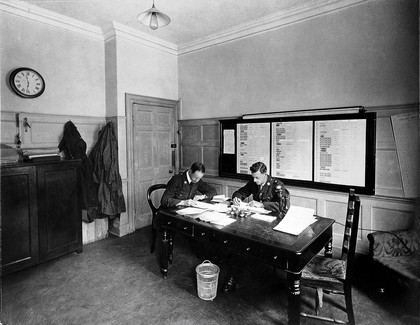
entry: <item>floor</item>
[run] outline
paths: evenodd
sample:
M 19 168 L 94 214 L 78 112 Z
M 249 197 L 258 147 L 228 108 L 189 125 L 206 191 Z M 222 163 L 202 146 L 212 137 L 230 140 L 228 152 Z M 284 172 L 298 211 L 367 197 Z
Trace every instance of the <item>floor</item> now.
M 213 301 L 201 300 L 197 295 L 197 285 L 195 267 L 202 262 L 191 251 L 190 242 L 181 236 L 175 236 L 174 261 L 170 266 L 167 280 L 161 277 L 157 258 L 158 246 L 155 254 L 149 254 L 151 228 L 147 227 L 121 238 L 112 236 L 103 240 L 85 245 L 83 254 L 74 253 L 4 277 L 3 288 L 2 324 L 8 325 L 41 324 L 188 324 L 287 324 L 287 290 L 285 273 L 263 264 L 251 263 L 244 268 L 241 286 L 237 291 L 229 294 L 218 293 Z M 375 275 L 364 257 L 358 259 L 353 295 L 356 323 L 360 325 L 370 324 L 391 325 L 419 325 L 419 294 L 403 283 L 392 283 L 385 294 L 380 294 L 375 284 Z M 336 307 L 345 301 L 341 298 L 335 298 L 331 295 L 326 295 L 322 315 L 346 319 L 344 313 Z M 313 290 L 302 288 L 302 311 L 311 312 L 314 304 L 314 294 Z M 303 318 L 301 324 L 322 324 L 317 321 Z M 219 281 L 223 274 L 223 267 Z

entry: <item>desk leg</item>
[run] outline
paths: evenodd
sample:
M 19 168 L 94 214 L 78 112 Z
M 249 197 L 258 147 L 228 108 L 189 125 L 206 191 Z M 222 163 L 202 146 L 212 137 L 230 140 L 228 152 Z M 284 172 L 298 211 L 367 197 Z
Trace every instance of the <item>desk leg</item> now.
M 169 246 L 169 242 L 167 230 L 163 229 L 162 234 L 162 241 L 161 260 L 161 272 L 163 276 L 166 280 L 167 277 L 168 269 L 168 262 Z
M 288 325 L 300 325 L 300 283 L 301 273 L 297 274 L 292 273 L 288 272 L 287 274 L 288 290 Z
M 325 246 L 324 252 L 324 256 L 327 257 L 332 258 L 332 238 Z
M 173 258 L 173 238 L 174 234 L 173 233 L 169 233 L 168 236 L 169 243 L 168 260 L 170 264 L 172 264 Z

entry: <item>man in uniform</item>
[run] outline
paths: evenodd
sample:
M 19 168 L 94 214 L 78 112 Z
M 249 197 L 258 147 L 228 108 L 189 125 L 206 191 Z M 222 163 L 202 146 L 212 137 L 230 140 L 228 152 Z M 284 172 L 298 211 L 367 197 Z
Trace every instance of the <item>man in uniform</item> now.
M 290 205 L 290 195 L 288 191 L 280 180 L 267 174 L 267 166 L 262 162 L 255 162 L 250 168 L 251 173 L 253 180 L 249 181 L 245 186 L 233 193 L 232 197 L 234 205 L 239 205 L 243 200 L 251 195 L 253 196 L 253 200 L 249 204 L 250 206 L 264 208 L 271 211 L 286 213 Z
M 211 199 L 212 197 L 216 195 L 216 189 L 201 180 L 205 172 L 205 166 L 199 162 L 194 162 L 190 169 L 172 177 L 167 184 L 167 187 L 161 198 L 161 208 L 173 207 L 178 205 L 189 206 L 194 206 L 197 200 Z
M 251 174 L 253 179 L 240 189 L 233 193 L 232 198 L 233 204 L 239 206 L 244 199 L 252 195 L 253 200 L 247 205 L 258 208 L 263 208 L 267 210 L 278 212 L 284 215 L 288 210 L 290 206 L 290 195 L 288 191 L 280 180 L 267 174 L 267 166 L 262 162 L 255 162 L 250 168 Z M 234 254 L 228 258 L 228 268 L 223 287 L 223 292 L 228 293 L 236 289 L 237 283 L 236 278 L 240 275 L 243 264 L 241 257 Z

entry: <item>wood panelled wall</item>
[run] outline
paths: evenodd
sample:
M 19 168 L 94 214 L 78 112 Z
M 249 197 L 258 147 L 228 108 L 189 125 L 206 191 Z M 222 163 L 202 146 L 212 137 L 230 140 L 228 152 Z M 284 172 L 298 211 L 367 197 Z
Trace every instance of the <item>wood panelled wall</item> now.
M 18 132 L 20 135 L 22 149 L 32 149 L 39 148 L 56 150 L 63 136 L 64 124 L 70 120 L 74 123 L 82 137 L 87 142 L 87 153 L 97 141 L 99 131 L 106 123 L 106 118 L 79 116 L 40 114 L 28 113 L 22 112 L 20 113 L 1 111 L 1 143 L 15 148 Z M 91 223 L 87 223 L 83 222 L 82 227 L 83 244 L 84 244 L 108 237 L 108 218 L 104 219 L 98 219 Z
M 390 116 L 411 112 L 418 110 L 418 104 L 410 105 L 386 107 L 369 107 L 365 110 L 377 112 L 376 157 L 376 167 L 375 184 L 376 192 L 374 196 L 361 195 L 361 210 L 360 229 L 358 235 L 357 252 L 367 254 L 369 249 L 368 241 L 366 237 L 368 233 L 374 230 L 381 230 L 385 231 L 408 228 L 414 223 L 416 211 L 416 200 L 404 198 L 404 194 L 394 138 Z M 218 172 L 220 137 L 219 119 L 210 119 L 206 120 L 179 120 L 180 149 L 181 169 L 186 171 L 194 161 L 202 161 L 206 167 L 205 180 L 216 188 L 218 194 L 224 194 L 230 197 L 234 191 L 245 184 L 245 181 L 235 179 L 218 177 Z M 292 196 L 291 203 L 300 206 L 313 208 L 317 215 L 335 219 L 333 247 L 341 247 L 343 235 L 343 225 L 346 211 L 347 193 L 288 186 Z

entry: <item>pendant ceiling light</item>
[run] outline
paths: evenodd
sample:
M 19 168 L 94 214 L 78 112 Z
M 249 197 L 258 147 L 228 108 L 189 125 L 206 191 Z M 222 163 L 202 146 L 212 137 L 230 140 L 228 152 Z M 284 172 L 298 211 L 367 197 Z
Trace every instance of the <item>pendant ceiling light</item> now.
M 169 17 L 161 12 L 157 9 L 155 7 L 154 2 L 153 0 L 153 4 L 152 8 L 138 15 L 137 18 L 141 23 L 145 25 L 150 27 L 153 31 L 154 30 L 158 29 L 158 27 L 162 27 L 168 25 L 171 21 Z

